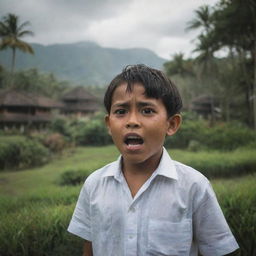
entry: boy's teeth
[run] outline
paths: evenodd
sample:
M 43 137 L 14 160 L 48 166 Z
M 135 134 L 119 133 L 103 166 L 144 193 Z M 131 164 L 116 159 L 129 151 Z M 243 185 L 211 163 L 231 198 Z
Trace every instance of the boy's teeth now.
M 143 139 L 141 137 L 133 135 L 129 136 L 128 136 L 125 141 L 126 144 L 129 145 L 138 145 L 143 143 Z

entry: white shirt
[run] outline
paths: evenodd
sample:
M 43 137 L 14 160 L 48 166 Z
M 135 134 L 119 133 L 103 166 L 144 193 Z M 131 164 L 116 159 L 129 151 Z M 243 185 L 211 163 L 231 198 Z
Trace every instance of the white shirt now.
M 163 256 L 186 255 L 193 256 L 198 255 L 198 248 L 204 256 L 218 256 L 227 254 L 237 249 L 238 245 L 228 226 L 209 182 L 202 174 L 192 168 L 172 160 L 165 149 L 158 167 L 133 198 L 121 170 L 121 157 L 116 161 L 92 173 L 87 179 L 81 191 L 68 231 L 84 239 L 92 242 L 94 256 Z

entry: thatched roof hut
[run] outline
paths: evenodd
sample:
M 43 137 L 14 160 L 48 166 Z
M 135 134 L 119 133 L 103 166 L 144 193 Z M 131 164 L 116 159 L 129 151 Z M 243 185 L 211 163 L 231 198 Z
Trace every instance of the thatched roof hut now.
M 203 117 L 208 119 L 209 118 L 215 116 L 215 117 L 219 116 L 220 112 L 219 104 L 220 106 L 220 104 L 218 100 L 213 96 L 209 95 L 202 95 L 192 100 L 191 105 L 191 110 L 194 111 Z
M 3 90 L 0 90 L 0 124 L 8 125 L 9 124 L 25 124 L 38 123 L 38 124 L 50 122 L 52 118 L 51 110 L 54 108 L 61 108 L 62 104 L 61 103 L 51 99 L 44 96 L 35 95 L 30 93 L 13 89 L 7 89 Z
M 84 116 L 91 114 L 99 110 L 100 108 L 99 103 L 97 98 L 85 89 L 82 87 L 77 87 L 65 94 L 64 94 L 62 98 L 61 98 L 64 105 L 62 109 L 62 113 L 67 115 Z

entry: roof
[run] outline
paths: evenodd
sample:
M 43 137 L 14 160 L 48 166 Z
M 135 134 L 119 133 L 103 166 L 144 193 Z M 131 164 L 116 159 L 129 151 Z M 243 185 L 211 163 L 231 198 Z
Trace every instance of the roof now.
M 95 111 L 99 110 L 99 104 L 96 102 L 83 102 L 67 103 L 67 101 L 64 105 L 63 110 L 66 111 L 73 111 L 77 112 L 78 111 L 87 111 L 92 112 L 90 111 Z
M 0 115 L 0 123 L 29 123 L 27 122 L 39 123 L 50 122 L 52 118 L 53 117 L 49 114 L 40 115 L 22 114 L 18 113 L 20 114 L 7 114 L 9 115 L 4 114 Z
M 59 102 L 41 95 L 37 95 L 23 91 L 12 89 L 6 89 L 4 90 L 0 90 L 0 106 L 12 106 L 19 107 L 24 106 L 50 108 L 58 108 L 62 107 L 62 103 Z
M 66 101 L 71 100 L 89 100 L 96 100 L 98 99 L 84 88 L 82 87 L 77 87 L 72 90 L 68 92 L 62 96 L 62 100 Z

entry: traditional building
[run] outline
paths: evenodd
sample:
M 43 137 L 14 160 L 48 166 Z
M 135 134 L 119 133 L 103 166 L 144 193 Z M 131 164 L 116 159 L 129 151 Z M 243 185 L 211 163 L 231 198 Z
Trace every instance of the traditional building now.
M 206 119 L 215 119 L 220 117 L 221 115 L 220 105 L 216 98 L 212 96 L 208 95 L 202 95 L 192 100 L 191 104 L 190 109 L 195 112 L 200 116 Z
M 5 129 L 13 128 L 17 128 L 23 130 L 28 126 L 32 126 L 38 128 L 43 127 L 51 121 L 53 116 L 51 111 L 56 108 L 61 108 L 62 104 L 49 98 L 42 96 L 35 95 L 30 93 L 13 89 L 7 89 L 5 90 L 0 90 L 0 128 Z
M 63 107 L 61 111 L 62 114 L 70 116 L 74 116 L 78 118 L 85 117 L 90 115 L 96 112 L 100 109 L 100 105 L 97 98 L 82 87 L 77 87 L 67 93 L 63 95 L 62 100 L 64 106 Z

